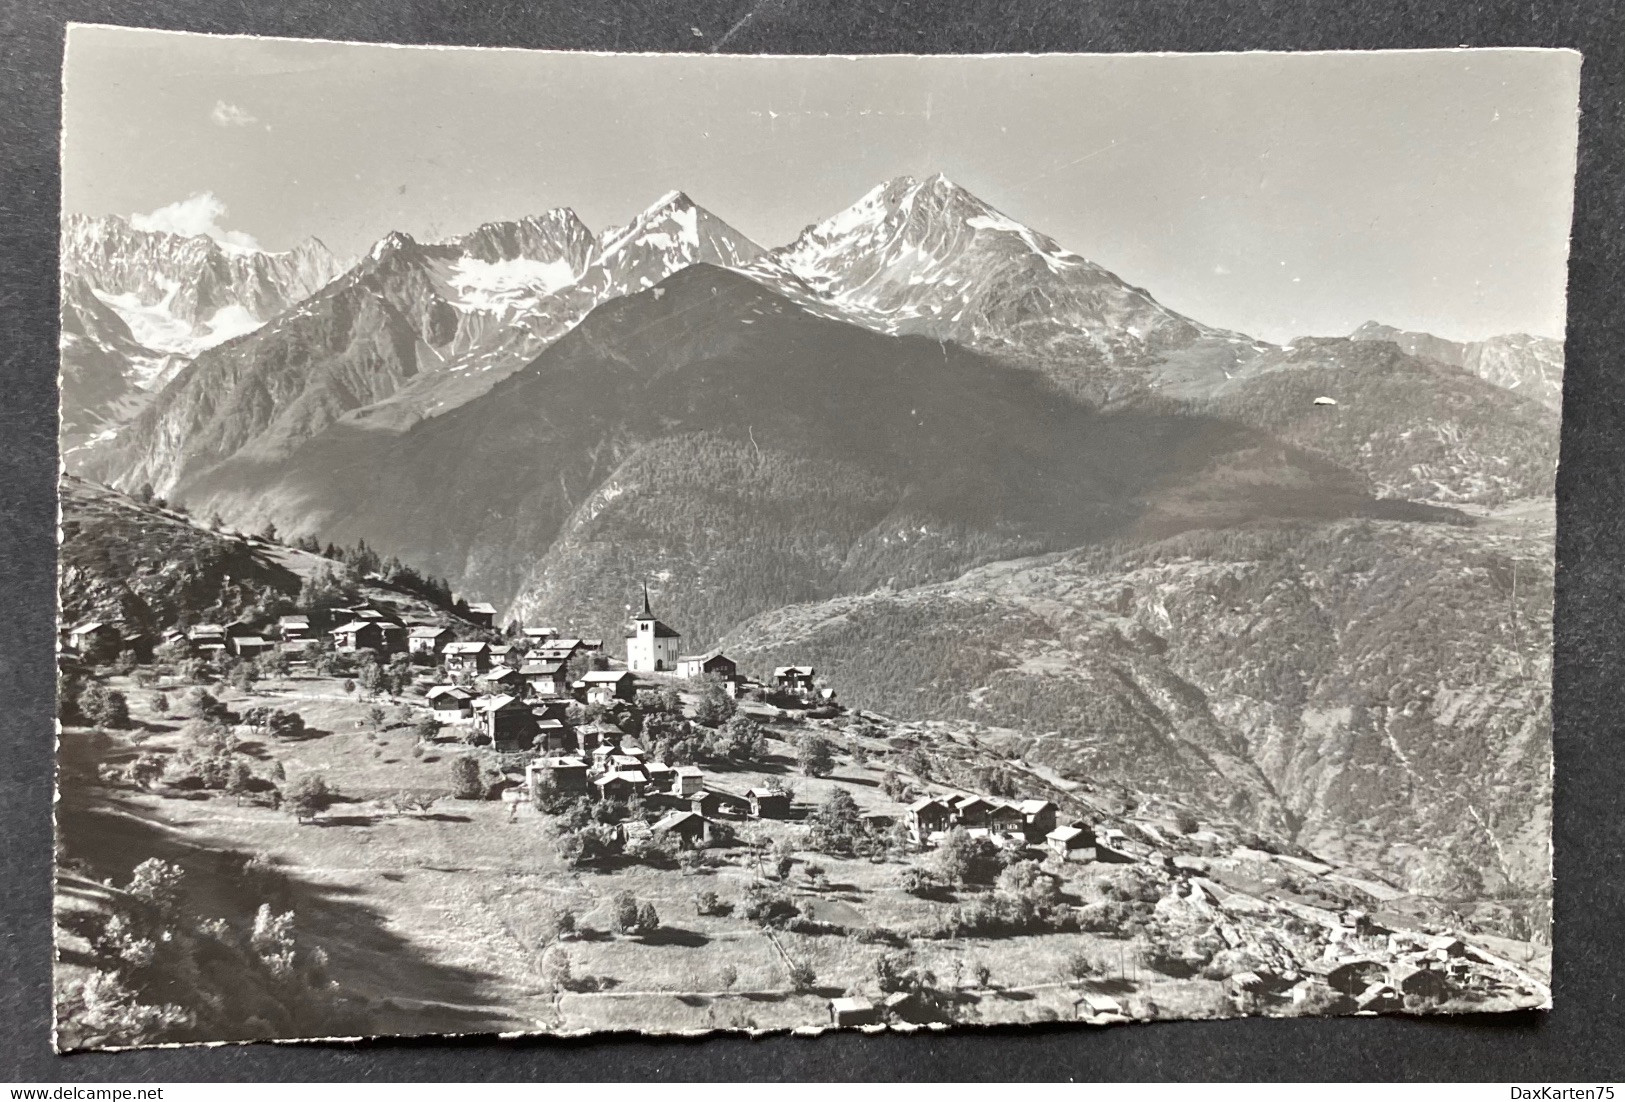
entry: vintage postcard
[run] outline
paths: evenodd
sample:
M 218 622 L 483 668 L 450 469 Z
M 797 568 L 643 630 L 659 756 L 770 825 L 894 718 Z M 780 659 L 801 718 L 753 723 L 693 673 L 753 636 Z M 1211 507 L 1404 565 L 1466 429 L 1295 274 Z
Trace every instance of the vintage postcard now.
M 61 242 L 61 508 L 56 1013 L 60 1049 L 415 1034 L 758 1031 L 1501 1010 L 1550 1006 L 1552 585 L 1567 252 L 1577 132 L 1578 54 L 1533 50 L 1313 54 L 787 57 L 578 54 L 230 38 L 75 25 L 66 55 Z

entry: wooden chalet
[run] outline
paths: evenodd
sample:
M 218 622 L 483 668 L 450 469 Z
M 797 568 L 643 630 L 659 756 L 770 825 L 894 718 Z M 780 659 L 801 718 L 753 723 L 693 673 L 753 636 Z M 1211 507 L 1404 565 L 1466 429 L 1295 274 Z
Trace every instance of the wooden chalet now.
M 504 694 L 476 699 L 472 705 L 476 724 L 491 740 L 492 745 L 498 752 L 511 753 L 533 749 L 536 732 L 536 723 L 529 706 L 514 696 Z
M 532 661 L 526 662 L 519 667 L 519 674 L 528 685 L 532 694 L 543 697 L 560 697 L 567 696 L 569 691 L 568 678 L 565 661 Z
M 809 692 L 813 690 L 816 672 L 813 667 L 783 666 L 773 670 L 773 683 L 779 689 L 792 692 Z
M 681 848 L 691 848 L 703 844 L 709 838 L 709 825 L 704 817 L 691 811 L 674 810 L 666 815 L 652 825 L 652 831 L 657 836 L 668 836 L 676 838 Z
M 494 629 L 497 610 L 492 604 L 485 602 L 477 602 L 468 605 L 465 619 L 479 626 Z
M 677 665 L 677 672 L 680 677 L 697 680 L 709 675 L 718 677 L 727 682 L 732 682 L 738 679 L 738 665 L 718 648 L 699 655 L 680 656 Z
M 566 755 L 542 757 L 529 763 L 526 768 L 526 783 L 533 795 L 537 787 L 537 777 L 546 771 L 558 791 L 570 794 L 586 794 L 589 789 L 588 765 L 578 757 Z
M 918 844 L 923 844 L 935 833 L 948 829 L 953 820 L 953 809 L 944 801 L 926 796 L 905 808 L 905 821 L 912 839 Z
M 636 677 L 631 671 L 591 671 L 575 683 L 575 687 L 581 690 L 587 703 L 594 703 L 609 706 L 621 701 L 631 702 L 636 700 Z
M 434 625 L 413 625 L 408 632 L 408 650 L 413 653 L 436 655 L 440 654 L 446 645 L 455 640 L 450 628 Z
M 458 686 L 448 685 L 438 685 L 429 689 L 426 694 L 431 713 L 436 719 L 443 723 L 464 723 L 470 721 L 473 715 L 472 703 L 473 699 L 472 694 Z
M 482 641 L 460 641 L 446 644 L 441 652 L 446 669 L 453 672 L 475 674 L 484 672 L 490 668 L 489 644 Z
M 783 819 L 789 817 L 790 807 L 790 799 L 787 793 L 776 789 L 752 788 L 743 793 L 749 805 L 748 813 L 751 818 L 762 819 Z

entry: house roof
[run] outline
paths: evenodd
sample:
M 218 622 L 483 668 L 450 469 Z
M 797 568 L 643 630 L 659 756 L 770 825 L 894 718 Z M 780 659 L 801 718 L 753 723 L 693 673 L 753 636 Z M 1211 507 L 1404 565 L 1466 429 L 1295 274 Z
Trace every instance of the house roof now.
M 251 646 L 270 646 L 270 642 L 260 635 L 245 635 L 236 637 L 236 641 L 239 647 L 246 645 Z
M 537 725 L 538 731 L 547 731 L 567 729 L 567 725 L 558 719 L 539 719 Z M 532 708 L 532 714 L 545 714 L 545 710 L 542 709 Z
M 485 614 L 495 615 L 497 610 L 495 606 L 487 602 L 472 603 L 467 606 L 470 612 Z
M 699 777 L 703 776 L 703 771 L 697 767 L 690 765 L 683 765 L 675 768 L 676 775 L 683 777 Z
M 514 648 L 511 644 L 491 644 L 490 651 L 493 655 L 500 654 L 508 654 L 512 652 Z
M 470 699 L 471 695 L 460 687 L 452 685 L 437 685 L 429 689 L 425 694 L 427 699 L 433 700 L 444 695 L 464 700 Z
M 788 798 L 788 794 L 782 791 L 773 789 L 754 787 L 745 791 L 744 795 L 748 798 Z
M 670 774 L 676 771 L 670 766 L 658 761 L 642 763 L 641 767 L 649 776 Z
M 308 616 L 296 615 L 287 615 L 279 618 L 279 624 L 284 627 L 303 626 L 308 626 L 310 622 Z
M 587 763 L 578 757 L 574 756 L 556 756 L 542 759 L 543 764 L 551 768 L 579 768 L 584 769 L 588 767 Z
M 945 811 L 949 809 L 948 805 L 942 801 L 933 797 L 924 797 L 907 806 L 909 811 L 917 812 L 922 811 L 933 805 L 938 807 Z
M 867 998 L 851 996 L 842 996 L 830 1000 L 830 1007 L 832 1011 L 839 1013 L 862 1013 L 874 1011 L 873 1004 Z
M 1052 801 L 1035 799 L 1029 799 L 1021 802 L 1019 809 L 1026 815 L 1036 814 L 1047 808 L 1055 808 L 1056 806 Z
M 679 657 L 679 662 L 697 662 L 706 663 L 719 658 L 732 662 L 723 652 L 720 648 L 714 648 L 704 653 Z
M 354 634 L 364 629 L 380 627 L 375 621 L 355 621 L 333 629 L 329 633 L 334 635 L 343 634 Z
M 603 639 L 590 639 L 582 638 L 579 642 L 580 647 L 587 649 L 598 650 L 602 649 L 603 643 Z
M 524 676 L 540 676 L 557 674 L 563 670 L 565 664 L 560 661 L 546 661 L 542 662 L 528 662 L 520 667 L 519 673 Z
M 432 625 L 415 625 L 410 628 L 410 636 L 416 638 L 435 638 L 450 633 L 450 629 L 445 627 Z
M 482 641 L 459 641 L 448 644 L 445 649 L 446 654 L 476 654 L 486 651 L 490 645 Z
M 1070 842 L 1082 836 L 1084 832 L 1080 828 L 1072 827 L 1059 827 L 1045 835 L 1049 839 L 1062 842 Z
M 527 627 L 522 629 L 522 633 L 529 638 L 550 638 L 558 634 L 554 628 L 548 627 Z
M 703 817 L 692 811 L 672 811 L 655 823 L 652 828 L 656 832 L 667 832 L 686 825 L 703 826 L 705 821 Z
M 606 671 L 590 671 L 583 676 L 581 681 L 591 684 L 597 683 L 616 684 L 624 680 L 635 676 L 631 671 Z
M 520 671 L 511 667 L 502 666 L 480 675 L 480 680 L 491 681 L 499 681 L 521 677 Z
M 221 625 L 204 623 L 195 625 L 191 628 L 190 633 L 193 636 L 209 634 L 224 634 L 225 628 Z
M 809 677 L 814 676 L 816 671 L 813 667 L 785 666 L 775 668 L 774 677 L 794 676 L 801 677 Z
M 618 780 L 634 784 L 646 783 L 648 778 L 640 771 L 622 770 L 616 770 L 604 774 L 594 780 L 595 785 L 603 786 Z
M 474 701 L 473 707 L 478 710 L 494 712 L 502 710 L 510 706 L 519 704 L 518 698 L 507 694 L 500 694 L 481 698 Z

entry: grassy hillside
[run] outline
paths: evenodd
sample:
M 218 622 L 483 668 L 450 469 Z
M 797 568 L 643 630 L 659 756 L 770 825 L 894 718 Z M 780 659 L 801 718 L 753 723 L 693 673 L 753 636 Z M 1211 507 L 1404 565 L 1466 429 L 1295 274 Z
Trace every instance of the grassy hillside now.
M 724 641 L 730 653 L 754 668 L 804 661 L 825 669 L 850 703 L 1017 727 L 1027 734 L 1029 755 L 1072 777 L 1127 779 L 1146 790 L 1176 792 L 1263 824 L 1281 816 L 1307 848 L 1395 875 L 1413 891 L 1473 904 L 1492 898 L 1543 930 L 1549 897 L 1551 549 L 1549 506 L 1467 527 L 1360 521 L 1193 532 L 1147 546 L 1083 551 L 985 567 L 945 584 L 784 609 L 744 624 Z
M 66 475 L 60 483 L 61 527 L 59 582 L 62 620 L 70 624 L 93 618 L 117 620 L 150 640 L 169 627 L 206 618 L 229 619 L 274 599 L 291 599 L 299 592 L 300 578 L 267 544 L 195 525 L 188 516 Z

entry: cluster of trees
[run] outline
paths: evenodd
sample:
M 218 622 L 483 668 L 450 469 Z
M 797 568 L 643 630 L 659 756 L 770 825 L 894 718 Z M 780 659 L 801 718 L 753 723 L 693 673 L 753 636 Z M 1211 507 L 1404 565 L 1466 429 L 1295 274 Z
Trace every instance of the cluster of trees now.
M 766 754 L 767 732 L 759 723 L 734 709 L 734 702 L 714 685 L 703 694 L 693 722 L 684 716 L 680 696 L 672 689 L 643 690 L 638 694 L 637 713 L 626 726 L 632 726 L 655 757 L 669 765 L 691 764 L 703 760 L 743 764 L 762 761 Z
M 342 547 L 330 542 L 324 546 L 312 534 L 295 538 L 292 544 L 295 548 L 324 557 L 343 567 L 343 571 L 335 576 L 346 579 L 351 589 L 366 577 L 377 577 L 390 586 L 418 595 L 438 607 L 450 609 L 456 607 L 448 580 L 421 572 L 392 555 L 383 557 L 359 538 L 354 546 Z M 274 541 L 277 537 L 274 525 L 269 525 L 259 534 L 263 540 Z M 303 607 L 316 607 L 300 599 Z M 464 603 L 462 611 L 466 613 L 468 607 Z
M 835 788 L 824 801 L 817 806 L 809 818 L 805 846 L 810 850 L 836 856 L 876 858 L 907 851 L 909 840 L 905 830 L 899 825 L 879 830 L 862 817 L 860 808 L 850 793 L 842 788 Z
M 84 982 L 66 993 L 57 1020 L 78 1043 L 123 1045 L 226 1040 L 349 1033 L 356 1031 L 326 971 L 327 961 L 321 950 L 304 950 L 297 942 L 293 911 L 277 912 L 263 903 L 250 923 L 221 918 L 202 920 L 186 906 L 188 875 L 176 864 L 154 858 L 137 865 L 124 889 L 109 891 L 106 910 L 83 914 L 78 919 L 96 962 Z

